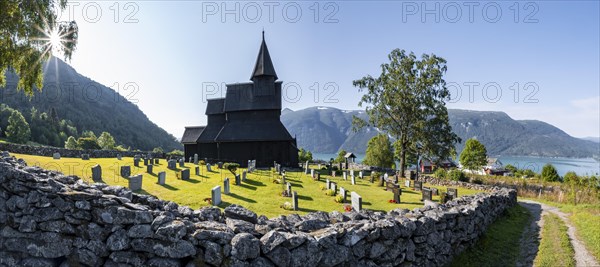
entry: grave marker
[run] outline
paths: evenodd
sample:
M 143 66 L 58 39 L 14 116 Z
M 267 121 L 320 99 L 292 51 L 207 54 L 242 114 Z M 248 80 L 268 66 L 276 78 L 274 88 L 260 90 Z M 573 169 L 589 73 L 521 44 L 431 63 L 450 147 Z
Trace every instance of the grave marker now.
M 148 158 L 144 158 L 144 165 L 147 165 L 145 166 L 149 165 L 149 161 Z
M 329 189 L 330 189 L 330 185 L 331 183 L 329 179 L 326 179 L 326 188 Z
M 235 184 L 236 186 L 240 186 L 241 184 L 241 182 L 240 175 L 235 175 Z
M 122 160 L 122 158 L 121 154 L 117 154 L 116 156 L 117 160 Z
M 439 193 L 438 188 L 433 187 L 429 190 L 431 190 L 433 196 L 435 196 L 439 195 Z
M 356 184 L 355 178 L 352 174 L 351 179 L 351 184 L 354 185 Z
M 53 155 L 53 159 L 57 160 L 61 158 L 60 153 L 54 153 Z
M 89 154 L 82 154 L 81 156 L 82 160 L 89 160 L 90 158 Z
M 100 182 L 102 179 L 102 170 L 100 165 L 94 165 L 96 166 L 92 167 L 92 180 L 95 182 Z
M 215 186 L 211 191 L 211 199 L 212 205 L 217 206 L 220 204 L 221 204 L 221 187 L 219 186 Z
M 247 173 L 248 172 L 244 171 L 242 173 L 242 181 L 244 181 L 245 182 L 247 178 Z
M 362 208 L 362 197 L 355 192 L 351 192 L 351 202 L 352 208 L 356 211 L 360 211 Z
M 134 158 L 134 165 L 135 167 L 139 167 L 139 165 L 140 159 L 138 158 Z
M 160 159 L 156 158 L 155 157 L 154 162 L 153 164 L 158 165 L 159 164 L 159 160 Z
M 430 190 L 427 188 L 423 188 L 422 191 L 422 197 L 421 201 L 429 200 L 430 202 L 432 199 L 432 197 L 431 190 Z
M 418 191 L 422 190 L 422 182 L 420 181 L 414 181 L 413 186 L 414 184 L 414 188 L 417 192 Z
M 190 170 L 188 169 L 183 169 L 185 170 L 181 170 L 181 180 L 189 180 L 190 178 Z
M 224 194 L 229 195 L 230 193 L 230 180 L 229 178 L 225 178 L 224 181 Z
M 406 179 L 405 182 L 405 187 L 409 187 L 410 189 L 411 185 L 411 180 L 410 179 Z
M 132 191 L 137 191 L 142 189 L 142 181 L 143 177 L 140 173 L 140 175 L 137 175 L 129 177 L 128 181 L 129 183 L 129 189 Z
M 298 210 L 299 209 L 298 204 L 298 195 L 296 191 L 293 191 L 292 196 L 292 202 L 293 208 L 294 210 Z
M 453 199 L 458 197 L 458 189 L 454 188 L 447 188 L 447 194 L 452 197 L 450 198 Z
M 334 182 L 330 182 L 330 188 L 328 189 L 334 190 L 332 191 L 337 192 L 337 184 Z
M 185 162 L 183 158 L 182 157 L 179 161 L 179 167 L 184 167 L 185 166 Z
M 158 173 L 158 184 L 160 185 L 164 185 L 166 182 L 166 172 L 164 171 L 162 171 Z
M 195 175 L 199 176 L 200 174 L 200 167 L 199 166 L 195 166 Z
M 320 181 L 320 173 L 316 173 L 316 181 Z
M 176 161 L 174 159 L 170 159 L 169 161 L 168 159 L 168 169 L 174 170 L 175 168 L 176 170 Z
M 120 169 L 120 175 L 125 178 L 131 176 L 131 167 L 129 166 L 121 166 Z
M 153 173 L 153 166 L 154 165 L 150 164 L 146 166 L 147 168 L 147 173 L 153 174 L 151 173 Z
M 364 178 L 364 174 L 363 171 L 359 171 L 359 175 L 360 179 L 363 179 Z
M 291 183 L 287 182 L 286 185 L 286 191 L 288 195 L 291 195 L 292 191 L 292 187 Z
M 340 187 L 340 189 L 339 196 L 340 194 L 343 198 L 343 202 L 346 202 L 347 200 L 347 193 L 345 189 L 346 188 Z
M 198 158 L 198 154 L 194 154 L 194 164 L 197 165 L 199 161 Z
M 346 180 L 347 180 L 347 172 L 345 171 L 343 171 L 343 179 Z
M 212 172 L 212 168 L 210 163 L 208 163 L 206 164 L 207 170 L 208 172 Z
M 314 169 L 310 169 L 311 176 L 314 180 L 315 176 L 315 172 Z

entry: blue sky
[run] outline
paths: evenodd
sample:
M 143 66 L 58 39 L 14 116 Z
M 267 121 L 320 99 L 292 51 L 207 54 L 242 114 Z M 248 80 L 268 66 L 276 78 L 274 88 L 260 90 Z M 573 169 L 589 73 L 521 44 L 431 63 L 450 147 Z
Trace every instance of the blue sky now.
M 255 61 L 264 27 L 267 42 L 278 76 L 284 83 L 284 107 L 295 110 L 313 106 L 330 106 L 342 109 L 356 109 L 361 95 L 351 82 L 368 74 L 377 76 L 390 51 L 398 47 L 418 54 L 433 53 L 448 60 L 447 81 L 453 95 L 449 108 L 503 111 L 516 119 L 534 119 L 548 122 L 577 137 L 600 136 L 600 7 L 597 1 L 501 2 L 372 1 L 326 2 L 305 1 L 295 2 L 252 2 L 246 1 L 212 2 L 184 1 L 96 2 L 74 2 L 61 14 L 61 19 L 75 19 L 81 28 L 78 49 L 70 63 L 81 73 L 105 85 L 110 86 L 137 103 L 151 120 L 179 138 L 185 126 L 206 124 L 204 99 L 221 96 L 211 91 L 225 83 L 248 81 Z

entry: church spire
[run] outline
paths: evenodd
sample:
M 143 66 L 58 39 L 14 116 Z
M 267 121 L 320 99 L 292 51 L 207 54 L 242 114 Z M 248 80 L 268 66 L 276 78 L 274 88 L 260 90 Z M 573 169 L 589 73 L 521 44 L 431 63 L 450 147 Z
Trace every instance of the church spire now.
M 266 43 L 264 37 L 264 29 L 262 32 L 262 42 L 251 79 L 252 80 L 255 78 L 262 76 L 272 76 L 276 81 L 278 78 L 274 69 Z

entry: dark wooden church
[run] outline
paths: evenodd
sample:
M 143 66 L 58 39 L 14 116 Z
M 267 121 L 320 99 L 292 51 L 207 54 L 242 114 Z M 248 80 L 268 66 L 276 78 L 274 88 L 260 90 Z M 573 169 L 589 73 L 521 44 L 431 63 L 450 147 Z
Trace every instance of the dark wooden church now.
M 245 168 L 248 160 L 256 160 L 257 166 L 272 166 L 274 161 L 286 166 L 298 166 L 298 149 L 296 143 L 296 139 L 291 136 L 280 120 L 282 106 L 281 95 L 282 82 L 277 80 L 277 76 L 266 45 L 263 31 L 263 37 L 260 49 L 251 78 L 251 82 L 243 83 L 227 84 L 226 98 L 208 99 L 206 114 L 208 118 L 207 126 L 186 127 L 182 139 L 186 158 L 192 157 L 197 153 L 200 159 L 206 159 L 210 162 L 236 162 Z

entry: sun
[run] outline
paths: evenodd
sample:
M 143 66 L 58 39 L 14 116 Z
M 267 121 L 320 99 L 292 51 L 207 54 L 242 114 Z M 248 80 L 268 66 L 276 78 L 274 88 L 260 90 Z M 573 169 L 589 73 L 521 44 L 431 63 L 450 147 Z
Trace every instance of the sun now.
M 58 31 L 56 30 L 52 30 L 54 31 L 49 32 L 48 41 L 51 48 L 50 50 L 52 54 L 56 56 L 57 55 L 59 54 L 62 46 L 62 37 Z

